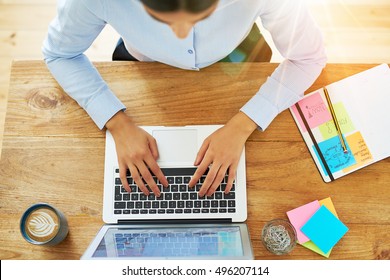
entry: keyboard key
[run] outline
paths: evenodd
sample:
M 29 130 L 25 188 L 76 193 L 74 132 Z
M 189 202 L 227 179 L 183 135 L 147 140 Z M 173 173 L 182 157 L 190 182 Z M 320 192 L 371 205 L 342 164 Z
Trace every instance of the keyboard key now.
M 184 208 L 185 206 L 185 205 L 184 201 L 178 201 L 177 203 L 177 207 L 180 208 Z
M 127 209 L 134 209 L 135 207 L 135 202 L 131 201 L 129 202 L 127 202 Z
M 186 208 L 193 208 L 193 201 L 187 201 L 185 202 Z
M 235 199 L 235 192 L 229 192 L 228 194 L 224 194 L 224 199 Z
M 178 184 L 182 184 L 183 182 L 183 178 L 181 177 L 175 177 L 175 183 Z
M 115 202 L 114 205 L 114 209 L 125 209 L 126 207 L 126 203 L 124 202 Z
M 222 209 L 222 207 L 227 207 L 227 201 L 226 200 L 223 200 L 219 201 L 219 205 Z
M 143 204 L 143 208 L 147 209 L 151 208 L 151 202 L 149 201 L 145 201 Z
M 204 202 L 203 200 L 203 204 L 202 202 L 204 208 L 209 208 L 210 206 L 210 201 L 206 200 Z
M 135 208 L 137 209 L 141 209 L 142 207 L 142 202 L 138 201 L 136 202 L 135 203 Z

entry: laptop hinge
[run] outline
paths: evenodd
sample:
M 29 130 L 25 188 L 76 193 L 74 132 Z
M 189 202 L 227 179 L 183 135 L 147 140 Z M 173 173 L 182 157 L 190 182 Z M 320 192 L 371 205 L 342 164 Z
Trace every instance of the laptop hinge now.
M 137 224 L 135 225 L 141 224 L 139 225 L 148 224 L 206 224 L 227 223 L 232 223 L 232 219 L 228 218 L 221 218 L 219 219 L 162 219 L 132 220 L 118 220 L 118 224 Z

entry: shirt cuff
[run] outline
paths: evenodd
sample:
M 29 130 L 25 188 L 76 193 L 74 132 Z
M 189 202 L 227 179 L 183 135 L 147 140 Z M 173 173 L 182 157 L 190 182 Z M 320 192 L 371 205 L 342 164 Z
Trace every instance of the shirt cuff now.
M 85 109 L 88 114 L 99 128 L 99 129 L 103 129 L 108 120 L 112 118 L 117 112 L 121 110 L 125 110 L 126 108 L 122 102 L 114 95 L 110 92 L 105 92 L 100 94 L 90 102 L 88 104 Z
M 257 124 L 260 130 L 264 131 L 269 125 L 276 116 L 277 116 L 278 112 L 277 108 L 270 103 L 269 101 L 259 94 L 255 94 L 240 110 L 244 113 Z
M 240 110 L 250 118 L 258 125 L 260 130 L 264 131 L 278 114 L 289 107 L 298 102 L 301 97 L 271 77 L 268 77 L 267 81 L 265 82 L 255 96 L 252 97 Z

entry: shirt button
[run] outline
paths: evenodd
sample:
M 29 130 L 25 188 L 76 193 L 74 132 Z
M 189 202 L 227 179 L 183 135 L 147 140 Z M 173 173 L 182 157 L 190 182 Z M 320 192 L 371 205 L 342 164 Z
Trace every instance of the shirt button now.
M 193 50 L 189 49 L 188 52 L 189 54 L 193 54 Z

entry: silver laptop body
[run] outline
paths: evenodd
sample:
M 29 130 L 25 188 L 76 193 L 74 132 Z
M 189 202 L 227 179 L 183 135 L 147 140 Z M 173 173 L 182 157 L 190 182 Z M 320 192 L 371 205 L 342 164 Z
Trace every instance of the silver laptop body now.
M 121 207 L 118 210 L 118 205 L 127 205 L 127 202 L 124 203 L 115 201 L 115 194 L 118 193 L 118 165 L 114 139 L 108 131 L 106 133 L 106 146 L 104 178 L 103 219 L 105 223 L 112 224 L 118 224 L 139 221 L 159 221 L 163 220 L 170 221 L 172 220 L 180 222 L 206 220 L 218 222 L 242 222 L 246 220 L 247 216 L 246 180 L 245 159 L 245 150 L 242 154 L 238 165 L 234 191 L 232 193 L 235 197 L 234 213 L 229 208 L 225 209 L 211 210 L 213 207 L 209 206 L 210 210 L 193 210 L 194 212 L 188 213 L 189 210 L 173 212 L 167 208 L 167 213 L 163 214 L 158 212 L 151 214 L 149 212 L 155 212 L 149 209 L 145 215 L 145 210 L 126 210 Z M 220 127 L 219 125 L 203 125 L 199 126 L 170 127 L 160 126 L 146 126 L 142 128 L 152 135 L 157 141 L 159 152 L 159 156 L 158 163 L 161 169 L 173 167 L 195 168 L 193 164 L 197 153 L 205 138 Z M 202 201 L 202 203 L 215 205 L 215 202 L 206 203 Z M 121 195 L 125 195 L 122 188 Z M 189 195 L 194 198 L 194 193 Z M 144 201 L 149 199 L 143 197 Z M 205 200 L 210 200 L 206 196 Z

